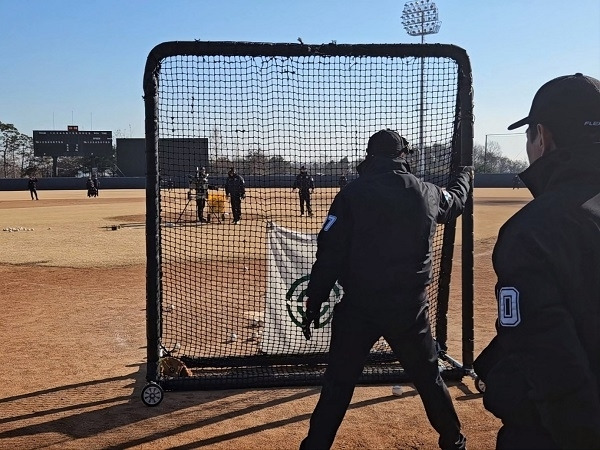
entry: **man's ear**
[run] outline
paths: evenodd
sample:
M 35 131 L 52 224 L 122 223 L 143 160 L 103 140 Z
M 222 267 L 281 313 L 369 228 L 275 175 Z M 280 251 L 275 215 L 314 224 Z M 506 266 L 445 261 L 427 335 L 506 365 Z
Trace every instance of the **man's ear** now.
M 545 125 L 541 124 L 537 124 L 537 129 L 539 138 L 540 152 L 540 156 L 542 156 L 557 148 L 551 131 Z

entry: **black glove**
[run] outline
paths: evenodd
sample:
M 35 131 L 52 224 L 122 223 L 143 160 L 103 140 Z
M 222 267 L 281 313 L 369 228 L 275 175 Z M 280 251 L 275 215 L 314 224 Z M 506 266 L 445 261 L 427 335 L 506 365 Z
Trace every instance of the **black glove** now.
M 473 180 L 475 175 L 474 170 L 474 166 L 463 166 L 459 167 L 459 169 L 461 172 L 465 172 L 469 174 L 471 179 L 472 180 Z
M 310 340 L 312 335 L 311 328 L 311 324 L 318 319 L 319 315 L 320 306 L 311 305 L 310 298 L 307 302 L 307 307 L 305 316 L 303 317 L 302 330 L 306 340 Z

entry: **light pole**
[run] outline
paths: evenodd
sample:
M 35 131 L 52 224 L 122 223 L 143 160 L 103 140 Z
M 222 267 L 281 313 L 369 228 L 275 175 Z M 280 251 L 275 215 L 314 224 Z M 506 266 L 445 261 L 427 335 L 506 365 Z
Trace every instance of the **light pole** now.
M 247 131 L 244 129 L 236 129 L 235 132 L 236 132 L 237 150 L 237 155 L 238 161 L 240 158 L 239 139 L 239 133 L 244 133 Z
M 526 133 L 495 133 L 491 134 L 486 134 L 485 136 L 484 153 L 483 172 L 487 174 L 487 158 L 488 140 L 488 136 L 513 136 L 525 134 Z
M 405 3 L 402 14 L 402 23 L 407 33 L 411 36 L 421 36 L 421 44 L 424 44 L 424 36 L 428 34 L 433 34 L 438 33 L 442 22 L 438 20 L 438 10 L 436 4 L 429 0 L 417 0 Z M 417 171 L 419 176 L 424 176 L 424 159 L 423 154 L 424 138 L 424 58 L 421 56 L 420 79 L 420 123 L 419 140 L 418 167 Z

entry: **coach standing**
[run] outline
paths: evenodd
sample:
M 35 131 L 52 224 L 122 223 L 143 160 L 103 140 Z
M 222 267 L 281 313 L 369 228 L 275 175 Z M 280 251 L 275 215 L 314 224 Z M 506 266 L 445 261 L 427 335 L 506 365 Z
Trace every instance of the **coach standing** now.
M 241 200 L 245 198 L 245 183 L 243 178 L 236 171 L 233 167 L 228 170 L 228 177 L 225 184 L 225 190 L 226 196 L 230 198 L 230 202 L 232 211 L 233 218 L 232 223 L 237 224 L 241 219 Z
M 305 166 L 301 166 L 299 175 L 297 175 L 293 185 L 292 190 L 298 189 L 299 193 L 300 215 L 304 215 L 305 207 L 306 206 L 307 215 L 312 217 L 311 195 L 314 191 L 315 186 L 313 177 L 308 174 Z
M 37 185 L 38 180 L 36 176 L 30 175 L 28 179 L 28 189 L 30 193 L 31 199 L 32 200 L 38 200 Z
M 426 287 L 431 281 L 432 240 L 438 223 L 447 223 L 462 213 L 470 188 L 472 168 L 464 168 L 446 190 L 433 184 L 422 181 L 411 174 L 405 156 L 409 151 L 408 142 L 395 131 L 381 130 L 369 138 L 366 158 L 358 167 L 359 178 L 346 186 L 335 197 L 318 238 L 318 247 L 307 290 L 306 320 L 303 327 L 306 337 L 310 338 L 310 325 L 318 316 L 321 304 L 327 300 L 337 279 L 344 288 L 344 298 L 334 308 L 328 366 L 326 370 L 320 398 L 310 420 L 310 430 L 301 445 L 302 449 L 330 448 L 352 397 L 354 388 L 372 346 L 382 335 L 413 381 L 421 397 L 431 424 L 440 435 L 439 444 L 442 449 L 465 449 L 465 441 L 451 398 L 439 372 L 437 349 L 430 330 Z
M 504 224 L 500 230 L 493 254 L 493 263 L 497 278 L 496 291 L 498 306 L 497 335 L 476 360 L 474 369 L 485 383 L 484 406 L 504 422 L 497 436 L 497 448 L 600 449 L 600 279 L 598 271 L 600 267 L 600 80 L 578 74 L 553 79 L 541 87 L 536 94 L 527 117 L 509 126 L 509 130 L 527 125 L 526 146 L 530 167 L 519 176 L 535 198 Z

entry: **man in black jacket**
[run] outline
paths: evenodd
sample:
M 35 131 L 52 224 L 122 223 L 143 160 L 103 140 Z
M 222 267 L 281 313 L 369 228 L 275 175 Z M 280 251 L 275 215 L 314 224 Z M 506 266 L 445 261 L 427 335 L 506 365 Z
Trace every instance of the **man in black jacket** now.
M 304 449 L 330 448 L 351 400 L 354 388 L 371 348 L 380 337 L 384 337 L 413 381 L 421 397 L 431 423 L 440 436 L 439 444 L 442 449 L 465 449 L 465 439 L 450 396 L 439 372 L 437 350 L 430 329 L 426 288 L 431 279 L 432 240 L 438 223 L 447 223 L 462 213 L 470 188 L 472 168 L 462 170 L 446 190 L 412 176 L 404 155 L 409 151 L 407 141 L 395 131 L 381 130 L 369 138 L 366 159 L 358 166 L 359 178 L 346 186 L 336 195 L 318 238 L 316 260 L 313 266 L 307 291 L 306 319 L 304 325 L 305 337 L 310 338 L 310 324 L 318 317 L 321 304 L 327 300 L 336 281 L 343 285 L 344 297 L 334 308 L 328 364 L 319 401 L 311 417 L 309 433 L 300 446 Z
M 38 180 L 36 176 L 30 175 L 28 179 L 28 189 L 30 192 L 31 200 L 38 200 L 37 188 L 37 184 Z
M 509 131 L 527 124 L 527 152 L 531 166 L 519 176 L 535 198 L 502 226 L 493 254 L 493 264 L 497 276 L 496 293 L 498 305 L 497 335 L 475 361 L 475 371 L 485 383 L 484 406 L 504 422 L 497 436 L 497 449 L 600 449 L 600 192 L 600 80 L 578 74 L 553 79 L 541 87 L 535 96 L 528 116 L 508 127 Z
M 241 219 L 241 200 L 245 198 L 245 181 L 236 171 L 233 167 L 228 170 L 228 177 L 225 184 L 225 191 L 226 195 L 230 200 L 233 218 L 232 223 L 237 224 Z
M 296 177 L 292 190 L 298 189 L 299 193 L 300 215 L 304 215 L 305 208 L 305 204 L 308 216 L 312 216 L 311 195 L 314 191 L 314 181 L 313 177 L 308 174 L 305 166 L 300 167 L 300 173 Z

